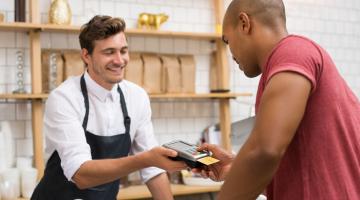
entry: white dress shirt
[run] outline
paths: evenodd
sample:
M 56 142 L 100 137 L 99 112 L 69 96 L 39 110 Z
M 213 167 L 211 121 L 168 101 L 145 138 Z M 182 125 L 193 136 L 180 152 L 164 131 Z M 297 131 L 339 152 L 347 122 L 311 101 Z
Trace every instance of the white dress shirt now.
M 67 179 L 71 180 L 74 174 L 84 162 L 92 159 L 91 155 L 90 146 L 87 144 L 85 134 L 82 125 L 85 114 L 85 106 L 80 84 L 80 76 L 69 78 L 52 92 L 46 102 L 44 118 L 44 133 L 46 137 L 46 148 L 45 150 L 47 158 L 56 150 L 60 156 L 61 162 L 61 166 Z M 87 127 L 87 131 L 99 136 L 110 136 L 125 133 L 125 129 L 120 101 L 120 96 L 117 90 L 117 84 L 110 91 L 100 86 L 85 72 L 85 80 L 88 92 L 89 100 L 89 114 Z M 145 90 L 133 83 L 124 80 L 119 83 L 124 95 L 128 112 L 131 119 L 130 134 L 132 144 L 131 145 L 130 154 L 134 154 L 148 150 L 158 145 L 153 133 L 153 127 L 151 121 L 151 110 L 149 98 Z M 164 172 L 163 170 L 155 167 L 141 169 L 140 173 L 143 181 L 145 182 L 157 175 Z

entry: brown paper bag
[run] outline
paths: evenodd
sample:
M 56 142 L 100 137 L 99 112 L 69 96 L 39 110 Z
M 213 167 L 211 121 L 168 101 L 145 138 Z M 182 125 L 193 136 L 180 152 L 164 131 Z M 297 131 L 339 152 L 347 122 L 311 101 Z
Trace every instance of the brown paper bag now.
M 181 67 L 181 72 L 182 92 L 184 93 L 195 93 L 195 83 L 196 71 L 196 67 L 195 60 L 193 55 L 182 55 L 178 57 Z
M 70 76 L 74 76 L 81 75 L 84 71 L 85 69 L 83 61 L 82 62 L 80 51 L 74 50 L 68 50 L 63 53 L 65 65 L 64 66 L 64 80 L 65 80 Z
M 164 91 L 167 93 L 181 93 L 182 88 L 181 79 L 181 71 L 180 64 L 176 56 L 172 55 L 163 55 L 162 54 L 161 59 L 163 65 L 164 75 Z
M 141 55 L 142 57 L 144 62 L 143 79 L 143 88 L 149 93 L 161 93 L 163 92 L 162 87 L 162 65 L 160 59 L 157 55 L 153 54 L 143 54 Z
M 58 50 L 43 50 L 42 53 L 41 57 L 42 71 L 42 90 L 44 93 L 48 93 L 62 83 L 63 79 L 63 72 L 64 64 L 62 56 L 60 51 Z
M 217 67 L 216 52 L 214 52 L 211 54 L 210 67 L 210 72 L 209 76 L 210 82 L 210 90 L 211 92 L 215 92 L 219 90 L 219 87 L 217 75 Z
M 125 79 L 130 81 L 140 86 L 143 86 L 143 61 L 140 55 L 140 53 L 130 53 L 130 60 L 128 64 L 125 68 Z

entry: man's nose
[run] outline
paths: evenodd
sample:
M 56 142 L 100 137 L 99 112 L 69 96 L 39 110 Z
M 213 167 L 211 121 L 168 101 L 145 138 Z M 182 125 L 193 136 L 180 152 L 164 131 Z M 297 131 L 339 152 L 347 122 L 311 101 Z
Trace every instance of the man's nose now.
M 117 51 L 114 56 L 114 63 L 117 64 L 122 65 L 124 62 L 124 58 L 122 54 L 118 51 Z

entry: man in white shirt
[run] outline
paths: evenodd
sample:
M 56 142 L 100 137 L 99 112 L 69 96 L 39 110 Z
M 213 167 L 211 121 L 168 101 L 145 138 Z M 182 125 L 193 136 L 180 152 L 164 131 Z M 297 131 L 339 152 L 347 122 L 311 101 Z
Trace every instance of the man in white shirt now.
M 151 119 L 151 109 L 148 95 L 143 89 L 136 85 L 123 79 L 124 69 L 129 60 L 128 47 L 125 34 L 125 23 L 122 19 L 105 16 L 96 16 L 82 27 L 79 38 L 81 47 L 81 55 L 86 67 L 86 71 L 82 76 L 72 77 L 67 80 L 52 92 L 47 100 L 44 119 L 44 130 L 47 145 L 46 152 L 51 156 L 48 160 L 44 175 L 34 192 L 31 199 L 41 200 L 56 199 L 66 200 L 71 199 L 115 199 L 119 190 L 119 179 L 137 170 L 141 170 L 141 176 L 155 199 L 173 199 L 165 171 L 176 171 L 186 168 L 185 163 L 171 160 L 167 157 L 175 157 L 177 152 L 158 146 L 154 137 Z

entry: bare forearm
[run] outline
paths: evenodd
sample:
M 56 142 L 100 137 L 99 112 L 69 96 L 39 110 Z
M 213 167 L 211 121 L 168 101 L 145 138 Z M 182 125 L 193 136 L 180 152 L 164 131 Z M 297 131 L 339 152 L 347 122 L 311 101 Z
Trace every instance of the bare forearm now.
M 112 159 L 94 160 L 88 161 L 82 164 L 78 171 L 74 174 L 73 179 L 78 187 L 81 189 L 92 187 L 113 181 L 127 175 L 132 172 L 143 168 L 148 167 L 148 163 L 146 163 L 144 157 L 144 153 L 133 156 L 125 157 L 124 158 Z
M 257 196 L 262 193 L 270 181 L 278 166 L 281 157 L 262 150 L 263 149 L 250 149 L 251 147 L 244 146 L 242 150 L 239 154 L 234 161 L 231 169 L 227 177 L 220 193 L 219 192 L 218 200 L 251 200 L 256 199 Z
M 146 184 L 150 191 L 154 200 L 173 200 L 173 196 L 171 190 L 170 184 L 167 177 L 166 173 L 163 173 L 153 178 L 146 183 Z

